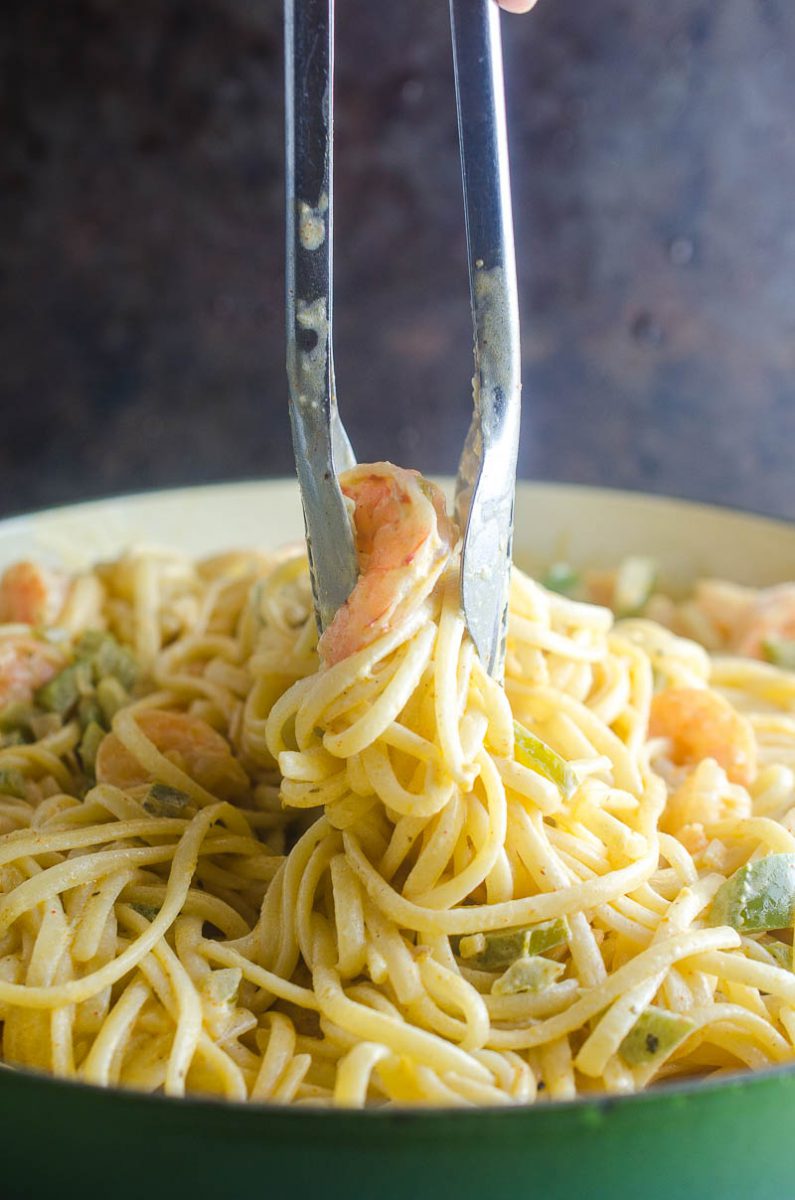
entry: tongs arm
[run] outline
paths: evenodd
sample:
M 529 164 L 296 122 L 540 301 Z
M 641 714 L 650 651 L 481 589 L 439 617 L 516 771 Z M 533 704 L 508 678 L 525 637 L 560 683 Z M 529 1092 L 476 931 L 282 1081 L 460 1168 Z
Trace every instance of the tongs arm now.
M 355 586 L 358 568 L 351 526 L 336 474 L 355 462 L 337 413 L 332 350 L 333 116 L 333 68 L 334 0 L 285 0 L 287 241 L 286 268 L 287 370 L 294 451 L 304 513 L 316 613 L 320 629 L 325 629 Z
M 520 414 L 520 352 L 518 305 L 498 7 L 494 0 L 450 0 L 450 9 L 474 334 L 474 414 L 460 463 L 456 487 L 456 514 L 464 534 L 461 571 L 461 598 L 468 629 L 487 671 L 501 679 L 504 661 Z
M 501 678 L 504 659 L 520 405 L 520 369 L 518 311 L 498 11 L 494 0 L 450 0 L 474 335 L 474 414 L 460 464 L 456 488 L 456 511 L 462 531 L 461 599 L 468 630 L 488 671 Z M 293 441 L 305 519 L 316 612 L 321 630 L 326 628 L 355 585 L 358 569 L 353 534 L 336 473 L 355 461 L 337 413 L 332 350 L 333 70 L 334 0 L 285 0 L 286 60 L 287 290 L 287 359 Z

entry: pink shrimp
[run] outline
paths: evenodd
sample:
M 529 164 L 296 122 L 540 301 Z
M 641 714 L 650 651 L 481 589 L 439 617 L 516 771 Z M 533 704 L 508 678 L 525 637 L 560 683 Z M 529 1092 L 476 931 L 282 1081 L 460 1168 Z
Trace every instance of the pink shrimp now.
M 51 679 L 63 665 L 60 656 L 55 649 L 26 636 L 0 640 L 0 708 L 14 701 L 29 701 L 36 689 Z
M 736 637 L 738 629 L 746 621 L 759 593 L 754 589 L 722 580 L 706 579 L 698 582 L 695 589 L 694 598 L 695 607 L 706 616 L 715 629 L 720 640 L 721 648 L 730 645 Z
M 456 531 L 446 512 L 444 498 L 439 489 L 414 472 L 385 462 L 358 466 L 345 473 L 340 480 L 343 493 L 354 502 L 354 526 L 361 576 L 351 594 L 321 638 L 319 648 L 322 659 L 328 666 L 340 661 L 384 634 L 408 609 L 424 600 L 432 589 L 455 543 Z
M 68 588 L 68 581 L 62 573 L 46 569 L 28 561 L 20 561 L 7 568 L 0 581 L 0 623 L 23 623 L 31 625 L 50 625 L 55 621 L 63 606 Z
M 736 631 L 731 648 L 737 654 L 764 659 L 765 642 L 777 640 L 795 640 L 795 583 L 786 583 L 761 590 L 751 604 Z
M 756 739 L 750 722 L 719 694 L 702 688 L 670 687 L 658 693 L 652 701 L 649 728 L 650 736 L 670 738 L 672 746 L 672 758 L 677 763 L 694 765 L 707 758 L 712 758 L 723 768 L 731 781 L 745 785 L 752 781 L 756 773 Z
M 246 773 L 234 757 L 226 739 L 202 719 L 191 714 L 146 708 L 137 715 L 136 720 L 140 728 L 161 753 L 207 790 L 223 799 L 233 800 L 245 794 L 250 786 Z M 150 781 L 151 777 L 115 733 L 109 733 L 100 744 L 96 759 L 96 776 L 98 781 L 129 789 Z
M 743 819 L 750 817 L 752 801 L 746 790 L 732 785 L 725 772 L 714 758 L 702 760 L 686 778 L 668 797 L 664 814 L 661 823 L 663 829 L 679 837 L 683 830 L 701 830 L 724 819 L 732 818 Z

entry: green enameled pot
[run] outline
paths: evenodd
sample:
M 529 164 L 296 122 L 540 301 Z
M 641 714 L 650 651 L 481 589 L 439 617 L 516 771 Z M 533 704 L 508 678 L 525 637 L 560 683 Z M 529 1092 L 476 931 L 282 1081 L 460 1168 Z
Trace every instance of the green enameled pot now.
M 295 1110 L 145 1096 L 64 1082 L 21 1071 L 0 1070 L 0 1200 L 28 1197 L 106 1197 L 110 1200 L 220 1200 L 248 1196 L 325 1200 L 525 1200 L 671 1200 L 682 1197 L 758 1200 L 786 1200 L 795 1195 L 795 1070 L 784 1069 L 707 1084 L 663 1089 L 642 1095 L 509 1110 L 350 1112 Z M 795 577 L 795 525 L 667 499 L 564 486 L 522 484 L 517 497 L 516 559 L 527 568 L 563 559 L 576 566 L 613 564 L 626 553 L 652 554 L 667 585 L 676 590 L 698 575 L 718 575 L 741 582 L 768 584 Z M 0 566 L 26 555 L 79 567 L 140 541 L 174 545 L 196 554 L 245 545 L 272 546 L 303 535 L 295 484 L 281 481 L 206 487 L 92 503 L 0 523 Z

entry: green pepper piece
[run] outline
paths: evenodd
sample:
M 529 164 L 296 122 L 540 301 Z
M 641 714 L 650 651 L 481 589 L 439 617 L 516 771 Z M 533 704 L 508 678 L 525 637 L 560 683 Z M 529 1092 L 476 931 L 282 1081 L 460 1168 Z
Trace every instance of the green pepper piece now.
M 694 1022 L 687 1017 L 655 1006 L 649 1006 L 641 1015 L 636 1023 L 620 1044 L 619 1051 L 625 1062 L 633 1066 L 649 1065 L 664 1058 L 682 1042 L 694 1028 Z
M 107 732 L 96 722 L 91 721 L 87 726 L 78 747 L 78 751 L 84 771 L 93 776 L 95 772 L 96 756 L 100 745 Z
M 57 713 L 65 719 L 77 703 L 81 695 L 87 694 L 91 688 L 90 672 L 84 663 L 77 662 L 65 668 L 35 692 L 34 697 L 37 704 L 49 711 Z
M 33 705 L 27 702 L 16 701 L 5 706 L 0 712 L 0 732 L 4 733 L 17 732 L 29 733 L 31 719 L 36 716 L 37 710 Z
M 130 651 L 120 645 L 109 634 L 94 657 L 93 661 L 97 679 L 101 679 L 110 676 L 116 678 L 123 687 L 128 691 L 134 687 L 138 677 L 138 665 Z
M 643 610 L 650 597 L 656 580 L 657 570 L 656 564 L 652 558 L 638 556 L 625 558 L 617 570 L 614 588 L 613 607 L 618 616 L 625 617 L 636 615 Z
M 77 702 L 80 694 L 77 684 L 76 667 L 70 666 L 59 673 L 48 682 L 38 689 L 35 695 L 37 703 L 47 710 L 56 712 L 64 717 Z
M 769 942 L 761 942 L 759 943 L 775 960 L 778 966 L 791 971 L 793 970 L 793 946 L 777 940 L 772 940 Z
M 75 644 L 74 650 L 75 660 L 92 660 L 103 644 L 109 638 L 113 636 L 105 631 L 92 629 L 84 632 L 80 635 Z
M 145 810 L 159 817 L 178 817 L 183 815 L 185 808 L 190 802 L 190 798 L 187 794 L 180 790 L 161 783 L 155 783 L 150 788 L 146 798 L 143 803 Z
M 709 915 L 709 923 L 713 926 L 728 925 L 742 933 L 748 933 L 792 927 L 795 910 L 795 853 L 781 853 L 769 855 L 759 860 L 747 863 L 732 875 L 717 891 Z
M 565 964 L 536 955 L 517 959 L 494 983 L 491 990 L 493 995 L 511 995 L 524 992 L 534 992 L 543 990 L 555 982 L 565 972 Z
M 763 652 L 767 661 L 783 669 L 795 671 L 795 639 L 785 639 L 774 637 L 764 641 L 762 645 Z
M 120 644 L 112 634 L 105 631 L 95 630 L 88 630 L 81 635 L 75 645 L 75 661 L 84 662 L 90 666 L 97 681 L 107 677 L 115 677 L 127 689 L 134 687 L 138 674 L 137 662 L 131 652 Z
M 158 916 L 160 909 L 158 906 L 133 902 L 129 905 L 140 915 L 151 922 Z
M 25 799 L 25 777 L 19 770 L 8 768 L 0 769 L 0 793 L 9 796 L 20 799 Z
M 20 729 L 14 729 L 7 733 L 0 735 L 0 747 L 7 748 L 30 744 L 30 737 L 25 735 Z
M 96 698 L 102 713 L 104 723 L 109 727 L 116 713 L 130 702 L 130 697 L 120 682 L 113 676 L 107 676 L 98 682 L 96 689 Z
M 518 959 L 538 955 L 563 944 L 568 940 L 569 929 L 565 918 L 558 918 L 537 925 L 490 932 L 462 937 L 459 944 L 459 953 L 468 965 L 484 970 L 504 970 Z
M 104 716 L 101 707 L 94 695 L 86 695 L 81 697 L 78 703 L 77 715 L 80 726 L 84 732 L 90 724 L 104 725 Z
M 571 596 L 579 588 L 581 580 L 578 572 L 564 562 L 559 562 L 551 565 L 540 581 L 543 587 L 549 590 L 565 596 Z
M 56 712 L 40 712 L 31 718 L 31 723 L 30 727 L 33 740 L 39 741 L 55 733 L 62 728 L 64 721 L 62 717 Z
M 578 786 L 577 778 L 567 762 L 550 747 L 518 722 L 514 720 L 514 758 L 519 764 L 541 775 L 555 785 L 566 799 L 570 798 Z

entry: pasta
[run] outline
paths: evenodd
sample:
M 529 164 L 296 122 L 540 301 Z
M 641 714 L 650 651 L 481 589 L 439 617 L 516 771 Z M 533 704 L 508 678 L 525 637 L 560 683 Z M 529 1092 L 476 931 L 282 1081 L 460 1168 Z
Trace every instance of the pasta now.
M 173 552 L 141 548 L 72 579 L 25 563 L 9 569 L 0 584 L 0 1009 L 3 1062 L 107 1086 L 294 1105 L 524 1105 L 775 1065 L 795 1059 L 792 911 L 795 904 L 795 673 L 785 661 L 793 616 L 785 597 L 713 584 L 678 605 L 648 591 L 636 613 L 617 619 L 609 607 L 561 595 L 514 569 L 504 689 L 485 673 L 467 636 L 459 604 L 455 535 L 430 484 L 381 465 L 348 477 L 366 592 L 318 644 L 303 546 L 268 554 L 236 552 L 194 564 Z M 407 526 L 401 519 L 385 540 L 392 489 L 411 505 L 419 554 L 399 557 Z M 610 605 L 615 599 L 615 573 L 592 585 Z M 780 661 L 763 661 L 770 638 Z

